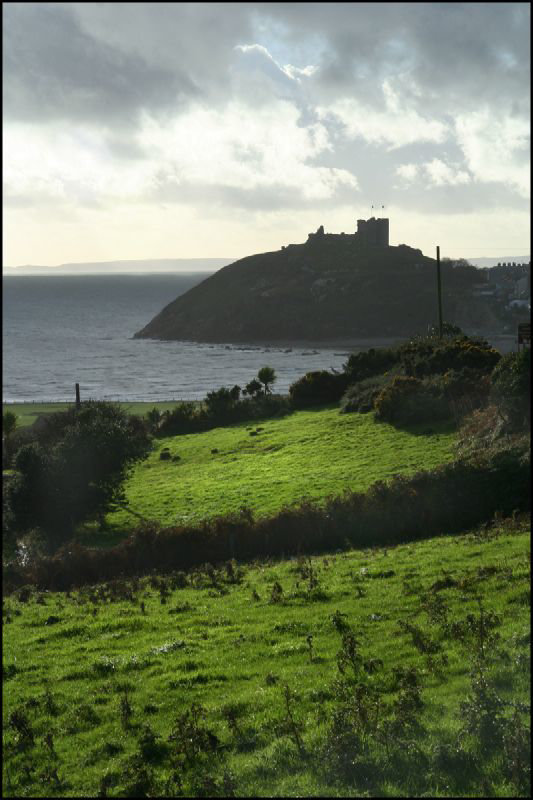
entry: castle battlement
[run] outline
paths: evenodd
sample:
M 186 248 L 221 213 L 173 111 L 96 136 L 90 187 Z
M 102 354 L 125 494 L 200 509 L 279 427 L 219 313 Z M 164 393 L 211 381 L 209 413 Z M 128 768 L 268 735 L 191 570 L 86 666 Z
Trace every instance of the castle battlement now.
M 374 246 L 389 247 L 389 219 L 372 217 L 367 220 L 357 220 L 357 231 L 351 235 L 356 237 L 357 240 L 366 246 Z M 316 231 L 308 234 L 308 242 L 315 241 L 328 237 L 341 235 L 344 236 L 347 234 L 325 234 L 323 224 Z

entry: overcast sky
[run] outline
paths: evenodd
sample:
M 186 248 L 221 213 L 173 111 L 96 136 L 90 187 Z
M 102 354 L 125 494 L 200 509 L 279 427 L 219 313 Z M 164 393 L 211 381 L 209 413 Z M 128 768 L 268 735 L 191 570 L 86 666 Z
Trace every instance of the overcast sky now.
M 157 258 L 240 257 L 302 241 L 322 223 L 327 232 L 354 232 L 357 218 L 374 215 L 390 217 L 391 244 L 407 243 L 433 256 L 438 243 L 444 257 L 529 254 L 529 188 L 530 3 L 50 3 L 3 3 L 4 69 L 4 265 Z

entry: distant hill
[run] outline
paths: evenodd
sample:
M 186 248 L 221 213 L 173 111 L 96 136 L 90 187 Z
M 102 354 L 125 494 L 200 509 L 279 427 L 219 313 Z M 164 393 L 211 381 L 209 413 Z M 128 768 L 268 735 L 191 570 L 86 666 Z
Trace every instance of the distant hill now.
M 311 235 L 306 243 L 288 246 L 277 251 L 249 256 L 223 268 L 169 304 L 135 336 L 139 338 L 175 339 L 215 342 L 323 341 L 362 337 L 408 336 L 414 333 L 422 333 L 437 320 L 436 262 L 417 249 L 404 245 L 393 247 L 366 244 L 356 235 Z M 473 266 L 455 267 L 442 263 L 443 304 L 445 320 L 459 325 L 466 330 L 470 324 L 495 330 L 502 325 L 482 300 L 472 296 L 472 287 L 479 279 L 479 271 Z
M 169 273 L 199 271 L 204 272 L 217 270 L 231 262 L 231 258 L 195 258 L 193 259 L 159 259 L 137 260 L 124 260 L 104 262 L 67 263 L 56 266 L 49 266 L 27 265 L 15 267 L 3 267 L 3 275 L 53 275 L 80 274 L 161 273 Z

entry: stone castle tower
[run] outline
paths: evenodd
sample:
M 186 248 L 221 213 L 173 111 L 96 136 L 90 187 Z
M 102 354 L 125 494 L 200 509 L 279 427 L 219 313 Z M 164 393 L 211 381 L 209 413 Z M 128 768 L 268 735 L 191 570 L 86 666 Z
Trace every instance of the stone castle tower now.
M 357 235 L 366 245 L 389 246 L 389 218 L 378 218 L 372 217 L 367 220 L 357 220 Z

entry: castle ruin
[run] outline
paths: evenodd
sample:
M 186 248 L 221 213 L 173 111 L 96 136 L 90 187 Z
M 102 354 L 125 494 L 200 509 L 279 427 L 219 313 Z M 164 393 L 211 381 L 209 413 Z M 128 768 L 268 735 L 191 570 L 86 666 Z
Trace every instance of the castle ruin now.
M 367 220 L 361 219 L 357 220 L 357 231 L 351 236 L 355 236 L 357 241 L 366 246 L 370 246 L 389 247 L 389 219 L 372 217 Z M 334 236 L 336 234 L 325 234 L 323 224 L 313 233 L 309 233 L 308 242 L 326 237 Z

